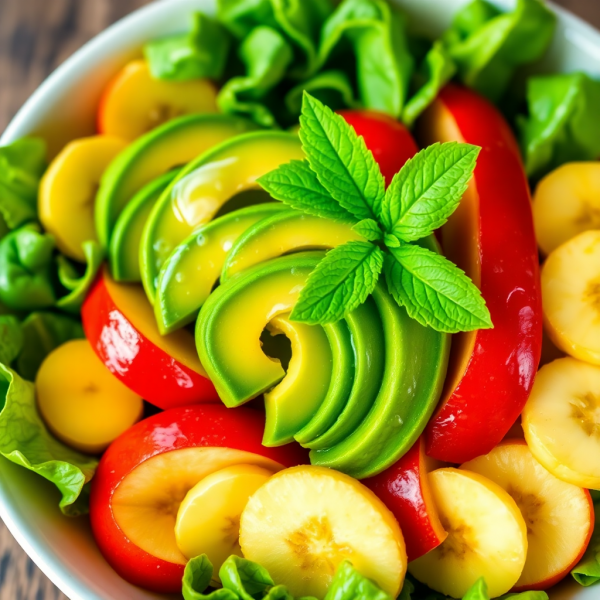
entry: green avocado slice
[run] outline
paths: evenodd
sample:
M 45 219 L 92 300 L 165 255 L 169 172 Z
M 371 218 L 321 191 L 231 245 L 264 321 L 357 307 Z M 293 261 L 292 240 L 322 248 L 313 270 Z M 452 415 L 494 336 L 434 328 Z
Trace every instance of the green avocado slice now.
M 210 148 L 232 137 L 258 128 L 255 124 L 243 118 L 226 115 L 204 114 L 196 114 L 184 116 L 174 119 L 138 138 L 117 156 L 103 175 L 95 204 L 95 220 L 99 241 L 104 248 L 108 248 L 113 229 L 122 210 L 133 197 L 143 186 L 172 169 L 184 165 Z
M 237 238 L 249 227 L 264 218 L 288 209 L 282 203 L 272 202 L 243 208 L 222 216 L 200 227 L 174 250 L 162 267 L 159 276 L 154 307 L 157 321 L 161 334 L 167 334 L 193 321 L 218 280 L 228 251 Z
M 108 256 L 112 275 L 116 282 L 140 282 L 139 248 L 143 229 L 153 207 L 162 193 L 177 175 L 178 170 L 174 169 L 152 181 L 140 190 L 125 207 L 119 216 L 110 240 Z
M 338 222 L 328 219 L 305 214 L 290 208 L 287 212 L 278 214 L 257 223 L 240 236 L 229 252 L 224 265 L 220 281 L 225 281 L 235 274 L 261 262 L 299 250 L 316 249 L 330 249 L 352 240 L 365 240 L 361 236 L 352 230 L 352 224 Z
M 239 136 L 212 149 L 187 165 L 164 193 L 154 207 L 144 230 L 140 251 L 142 281 L 149 300 L 154 303 L 159 271 L 171 252 L 199 226 L 212 220 L 225 203 L 242 192 L 258 188 L 257 179 L 266 173 L 291 160 L 304 158 L 299 138 L 286 132 L 262 131 Z

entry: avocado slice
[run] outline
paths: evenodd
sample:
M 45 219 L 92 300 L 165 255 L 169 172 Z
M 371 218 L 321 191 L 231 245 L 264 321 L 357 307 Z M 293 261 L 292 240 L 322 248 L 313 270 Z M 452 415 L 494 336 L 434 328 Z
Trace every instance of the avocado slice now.
M 143 229 L 146 222 L 154 205 L 162 193 L 177 175 L 179 169 L 174 169 L 152 181 L 140 190 L 125 207 L 119 216 L 110 240 L 108 256 L 112 275 L 116 282 L 141 282 L 139 260 L 139 247 Z
M 125 206 L 143 186 L 175 167 L 182 166 L 210 148 L 232 137 L 258 128 L 255 124 L 243 118 L 226 115 L 204 114 L 196 114 L 176 118 L 140 137 L 119 154 L 104 173 L 96 199 L 95 208 L 95 219 L 99 241 L 104 248 L 108 248 L 113 230 L 119 215 Z
M 259 188 L 256 180 L 264 174 L 293 159 L 303 159 L 303 153 L 298 137 L 288 133 L 271 131 L 262 131 L 238 136 L 210 150 L 187 165 L 164 193 L 155 206 L 145 227 L 140 251 L 142 279 L 149 300 L 154 303 L 159 270 L 172 251 L 199 226 L 213 219 L 223 205 L 242 192 Z
M 229 407 L 238 406 L 268 390 L 284 378 L 285 372 L 280 363 L 268 357 L 262 350 L 260 339 L 263 330 L 274 317 L 291 311 L 312 270 L 325 255 L 321 252 L 307 252 L 278 258 L 258 265 L 233 277 L 214 291 L 208 298 L 201 309 L 196 326 L 196 344 L 200 359 L 224 404 Z
M 222 216 L 200 227 L 173 251 L 162 267 L 159 275 L 154 308 L 159 329 L 162 334 L 167 334 L 193 321 L 218 280 L 228 251 L 232 244 L 247 228 L 264 218 L 288 209 L 282 203 L 272 202 L 243 208 Z
M 274 215 L 255 224 L 239 237 L 227 256 L 220 281 L 225 281 L 235 274 L 256 264 L 294 251 L 312 249 L 330 249 L 352 240 L 365 240 L 361 236 L 352 230 L 352 224 L 338 222 L 325 218 L 308 215 L 291 209 L 284 213 Z
M 272 334 L 285 334 L 291 342 L 292 356 L 285 376 L 280 383 L 264 395 L 266 418 L 263 442 L 266 447 L 278 446 L 292 442 L 295 434 L 311 417 L 325 399 L 332 379 L 333 357 L 328 338 L 323 328 L 290 321 L 287 315 L 279 315 L 270 321 L 267 327 Z

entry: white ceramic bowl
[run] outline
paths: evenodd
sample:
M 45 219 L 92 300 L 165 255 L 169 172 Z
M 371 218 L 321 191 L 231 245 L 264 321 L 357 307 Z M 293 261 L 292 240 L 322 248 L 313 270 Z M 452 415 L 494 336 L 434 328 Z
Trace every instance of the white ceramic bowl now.
M 109 79 L 126 61 L 140 53 L 141 46 L 148 40 L 188 29 L 190 12 L 197 10 L 214 13 L 215 0 L 162 0 L 139 10 L 103 32 L 73 55 L 43 83 L 18 113 L 0 139 L 2 146 L 28 134 L 39 134 L 49 139 L 51 152 L 55 153 L 69 140 L 93 133 L 96 107 L 101 91 Z M 166 597 L 149 593 L 128 584 L 115 574 L 99 553 L 85 519 L 72 520 L 63 517 L 58 509 L 58 493 L 49 483 L 0 457 L 0 515 L 14 536 L 44 573 L 72 600 L 146 600 Z M 560 27 L 548 56 L 535 71 L 561 71 L 582 70 L 600 76 L 600 33 L 567 12 L 557 9 Z M 407 10 L 416 26 L 425 32 L 438 33 L 448 24 L 453 12 L 469 0 L 393 0 Z M 592 600 L 600 597 L 600 588 L 581 589 L 569 580 L 551 593 L 551 600 Z M 508 8 L 514 5 L 514 0 L 493 0 L 501 7 Z

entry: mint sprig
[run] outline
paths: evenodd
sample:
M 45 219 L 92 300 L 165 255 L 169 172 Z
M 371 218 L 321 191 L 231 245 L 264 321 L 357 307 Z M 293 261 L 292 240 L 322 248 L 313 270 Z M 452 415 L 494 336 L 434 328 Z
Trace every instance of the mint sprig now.
M 310 276 L 291 315 L 292 320 L 313 324 L 335 323 L 364 302 L 372 292 L 383 271 L 389 291 L 398 304 L 405 307 L 410 317 L 438 331 L 452 333 L 493 327 L 489 312 L 478 288 L 458 267 L 439 254 L 417 244 L 443 225 L 457 208 L 473 174 L 480 147 L 454 142 L 432 145 L 417 154 L 396 174 L 387 190 L 380 169 L 364 141 L 342 117 L 305 92 L 303 99 L 300 136 L 307 160 L 290 162 L 260 178 L 258 183 L 275 198 L 302 212 L 353 224 L 353 229 L 366 240 L 349 242 L 329 251 Z

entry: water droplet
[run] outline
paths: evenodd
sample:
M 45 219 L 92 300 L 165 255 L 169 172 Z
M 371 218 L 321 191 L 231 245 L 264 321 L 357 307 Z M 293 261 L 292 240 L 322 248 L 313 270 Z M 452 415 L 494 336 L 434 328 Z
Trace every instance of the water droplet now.
M 184 279 L 184 275 L 182 272 L 178 272 L 175 276 L 175 280 L 177 283 L 181 283 Z
M 394 425 L 398 427 L 402 426 L 405 423 L 400 415 L 394 415 Z

